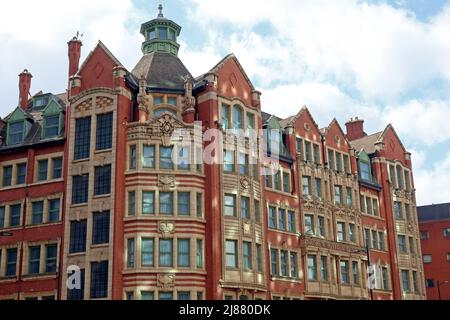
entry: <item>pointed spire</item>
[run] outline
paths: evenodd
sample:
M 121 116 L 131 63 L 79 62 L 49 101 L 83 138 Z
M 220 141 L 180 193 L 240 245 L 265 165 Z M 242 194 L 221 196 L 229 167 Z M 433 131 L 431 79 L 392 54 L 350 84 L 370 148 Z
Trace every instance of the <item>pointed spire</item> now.
M 164 18 L 164 16 L 162 12 L 163 8 L 162 4 L 159 4 L 158 9 L 159 11 L 158 18 Z

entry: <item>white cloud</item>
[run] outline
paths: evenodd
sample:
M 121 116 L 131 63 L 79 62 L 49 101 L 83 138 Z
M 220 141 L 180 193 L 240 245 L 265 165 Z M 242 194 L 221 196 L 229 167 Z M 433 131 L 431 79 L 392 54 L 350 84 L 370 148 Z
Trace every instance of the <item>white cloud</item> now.
M 450 139 L 450 128 L 449 124 L 450 114 L 450 101 L 439 101 L 433 100 L 421 101 L 414 99 L 402 105 L 390 106 L 386 107 L 383 113 L 383 118 L 386 123 L 393 123 L 397 132 L 411 145 L 423 144 L 429 146 L 438 143 L 444 142 Z
M 413 166 L 414 172 L 415 186 L 417 190 L 416 194 L 417 200 L 417 205 L 425 205 L 443 203 L 448 202 L 450 198 L 450 189 L 448 186 L 450 179 L 450 151 L 442 157 L 442 160 L 437 162 L 432 165 L 428 162 L 426 162 L 426 157 L 423 151 L 414 151 Z

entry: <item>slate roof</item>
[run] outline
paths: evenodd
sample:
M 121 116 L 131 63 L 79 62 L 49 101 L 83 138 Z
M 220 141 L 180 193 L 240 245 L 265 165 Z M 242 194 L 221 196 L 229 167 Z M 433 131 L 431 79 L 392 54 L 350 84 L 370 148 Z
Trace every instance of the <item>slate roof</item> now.
M 362 138 L 352 141 L 350 141 L 351 146 L 358 152 L 364 149 L 368 155 L 372 154 L 376 152 L 376 143 L 378 143 L 383 133 L 384 132 L 378 132 L 373 134 L 372 134 Z
M 145 54 L 131 72 L 137 82 L 143 77 L 147 80 L 148 88 L 153 89 L 164 89 L 180 91 L 184 91 L 184 85 L 186 76 L 193 78 L 191 74 L 178 57 L 172 54 L 163 52 L 154 52 L 149 54 Z
M 418 218 L 419 222 L 425 222 L 445 220 L 450 220 L 450 203 L 446 203 L 442 204 L 432 205 L 417 207 L 418 214 Z

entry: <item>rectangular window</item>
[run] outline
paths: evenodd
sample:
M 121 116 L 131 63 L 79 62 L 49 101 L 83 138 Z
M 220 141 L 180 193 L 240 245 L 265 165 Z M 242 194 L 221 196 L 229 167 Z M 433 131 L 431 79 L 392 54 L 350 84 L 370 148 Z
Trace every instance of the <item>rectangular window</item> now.
M 432 263 L 432 255 L 423 255 L 423 262 L 424 264 L 428 264 Z
M 191 196 L 190 192 L 178 192 L 178 215 L 185 216 L 189 216 L 190 214 L 190 206 L 191 208 L 190 201 Z
M 141 262 L 143 267 L 154 267 L 154 239 L 143 238 L 142 240 L 141 249 L 141 256 L 142 262 Z
M 272 188 L 272 179 L 271 175 L 267 174 L 266 176 L 265 174 L 265 184 L 266 188 L 270 188 L 268 189 Z
M 107 114 L 97 115 L 96 138 L 96 150 L 106 150 L 112 148 L 113 120 L 113 113 L 109 113 Z
M 291 252 L 290 255 L 290 268 L 291 268 L 290 272 L 290 276 L 293 278 L 298 278 L 298 264 L 297 253 L 293 252 Z
M 70 224 L 70 241 L 69 252 L 70 254 L 77 253 L 85 252 L 86 250 L 86 238 L 87 224 L 87 220 L 82 220 L 78 221 L 71 221 Z
M 378 244 L 379 242 L 378 249 L 382 251 L 386 250 L 385 249 L 384 238 L 384 232 L 378 232 Z
M 325 225 L 325 218 L 321 216 L 319 216 L 318 219 L 318 234 L 320 237 L 324 237 L 326 236 Z
M 313 255 L 308 255 L 307 257 L 308 275 L 308 280 L 311 281 L 317 281 L 317 257 Z
M 315 180 L 316 194 L 315 194 L 317 198 L 322 199 L 322 180 L 319 178 L 315 178 Z
M 198 173 L 202 173 L 203 157 L 203 151 L 201 146 L 195 148 L 196 152 L 196 169 Z
M 283 277 L 287 277 L 288 275 L 288 266 L 287 268 L 288 260 L 288 252 L 283 250 L 280 251 L 281 271 L 281 276 Z
M 349 262 L 347 261 L 340 261 L 341 279 L 341 283 L 346 285 L 350 284 L 349 273 Z
M 258 200 L 255 200 L 254 203 L 254 218 L 256 223 L 260 223 L 260 204 Z
M 237 241 L 235 240 L 226 240 L 226 267 L 233 268 L 238 268 L 237 248 Z
M 313 144 L 313 150 L 314 162 L 317 164 L 321 164 L 320 155 L 320 150 L 319 145 L 315 144 Z
M 245 242 L 244 240 L 243 245 L 243 256 L 244 270 L 252 270 L 252 252 L 251 243 L 249 242 Z
M 179 239 L 177 240 L 178 246 L 178 267 L 190 267 L 190 240 L 188 239 Z
M 367 213 L 365 199 L 366 198 L 362 195 L 360 195 L 360 204 L 361 210 L 363 213 Z
M 38 163 L 38 176 L 37 180 L 40 181 L 46 181 L 48 176 L 48 160 L 46 159 L 42 160 L 39 160 Z
M 359 161 L 360 176 L 362 180 L 367 181 L 371 181 L 372 179 L 371 180 L 370 164 L 367 162 L 363 161 Z
M 427 231 L 421 231 L 420 234 L 420 239 L 423 240 L 428 240 L 429 238 L 429 232 Z
M 358 262 L 354 261 L 352 263 L 353 284 L 356 285 L 360 284 L 359 283 L 359 267 Z
M 382 267 L 382 286 L 383 290 L 389 290 L 389 280 L 388 269 L 386 267 Z
M 397 219 L 402 220 L 404 219 L 402 209 L 402 203 L 398 202 L 394 202 L 394 210 L 396 218 Z
M 312 194 L 311 191 L 311 177 L 307 176 L 303 176 L 302 179 L 302 187 L 303 195 L 308 195 L 308 196 Z
M 239 170 L 241 175 L 248 175 L 249 173 L 249 158 L 247 154 L 240 153 L 239 156 Z
M 21 225 L 21 204 L 17 204 L 19 205 L 14 205 L 10 206 L 10 221 L 9 226 L 12 227 L 16 227 Z
M 106 195 L 111 193 L 111 165 L 108 165 L 100 167 L 95 167 L 94 188 L 94 194 L 95 196 L 102 195 Z
M 7 187 L 12 185 L 12 171 L 13 167 L 11 166 L 7 166 L 3 167 L 3 187 Z
M 77 160 L 89 158 L 90 152 L 91 130 L 91 117 L 76 119 L 75 128 L 75 135 L 74 156 L 74 160 Z
M 404 189 L 403 176 L 403 171 L 401 166 L 399 165 L 396 166 L 397 180 L 398 188 L 400 189 Z
M 252 114 L 248 112 L 246 113 L 247 117 L 247 129 L 255 129 L 255 116 Z
M 178 160 L 177 158 L 178 164 L 178 170 L 182 170 L 189 171 L 190 169 L 191 158 L 190 157 L 190 151 L 189 147 L 179 147 L 178 150 Z
M 329 276 L 328 269 L 328 257 L 326 256 L 321 256 L 321 280 L 324 281 L 328 281 Z
M 345 227 L 345 223 L 341 222 L 338 222 L 337 225 L 337 240 L 340 242 L 346 241 Z
M 221 110 L 221 114 L 222 128 L 225 130 L 230 129 L 231 122 L 230 111 L 230 106 L 225 104 L 222 104 Z
M 0 229 L 4 228 L 5 226 L 5 207 L 3 206 L 1 207 L 0 208 Z
M 275 276 L 279 274 L 278 267 L 278 250 L 275 249 L 271 249 L 271 275 Z
M 110 214 L 109 210 L 104 212 L 97 212 L 93 213 L 93 221 L 92 242 L 93 245 L 105 244 L 109 243 Z
M 344 168 L 344 172 L 347 173 L 351 173 L 350 166 L 349 156 L 345 154 L 343 156 Z
M 272 207 L 269 207 L 269 228 L 274 229 L 276 229 L 276 208 Z
M 286 230 L 286 210 L 280 208 L 278 211 L 278 229 L 281 230 Z
M 335 170 L 334 152 L 333 150 L 328 150 L 328 165 L 331 170 Z
M 173 147 L 164 147 L 160 146 L 159 151 L 160 149 L 160 169 L 173 169 L 174 167 L 172 159 Z
M 29 247 L 29 259 L 28 274 L 39 274 L 40 272 L 40 253 L 41 247 L 39 246 L 31 246 L 33 247 Z
M 55 273 L 57 270 L 57 244 L 53 244 L 49 245 L 46 245 L 46 260 L 45 272 L 48 273 Z
M 43 201 L 39 201 L 37 202 L 33 202 L 32 205 L 32 224 L 34 225 L 43 223 L 43 211 L 44 203 Z
M 56 115 L 52 116 L 46 116 L 45 119 L 45 124 L 44 137 L 47 139 L 51 138 L 56 137 L 59 135 L 59 115 Z
M 233 128 L 236 129 L 243 129 L 243 110 L 238 105 L 234 105 L 233 108 Z
M 108 288 L 108 261 L 104 261 L 100 262 L 91 262 L 91 283 L 90 298 L 93 299 L 107 298 Z
M 410 292 L 410 286 L 409 275 L 409 271 L 405 270 L 403 270 L 401 271 L 402 277 L 402 286 L 403 292 Z
M 355 225 L 351 223 L 349 225 L 349 241 L 354 243 L 356 242 Z
M 250 220 L 250 198 L 246 197 L 241 197 L 241 215 L 242 219 Z
M 177 294 L 178 300 L 191 300 L 190 296 L 190 292 L 178 292 Z
M 172 215 L 174 214 L 173 205 L 173 192 L 160 192 L 159 197 L 159 209 L 161 215 Z
M 373 206 L 372 207 L 373 215 L 375 216 L 379 216 L 379 212 L 378 199 L 372 199 Z
M 52 174 L 52 179 L 60 179 L 62 176 L 62 169 L 63 161 L 62 157 L 57 157 L 59 158 L 53 158 L 52 161 L 52 165 L 53 169 Z
M 8 277 L 12 277 L 16 276 L 17 266 L 17 248 L 13 248 L 15 249 L 7 249 L 6 252 L 6 269 L 5 276 Z
M 342 203 L 342 186 L 334 186 L 334 201 L 336 205 L 341 205 Z
M 235 155 L 234 151 L 230 150 L 224 150 L 224 157 L 223 168 L 224 172 L 229 173 L 233 173 L 235 170 L 235 158 L 234 160 Z
M 129 151 L 129 169 L 131 170 L 135 170 L 137 167 L 137 160 L 136 145 L 131 145 Z
M 260 244 L 256 244 L 256 271 L 258 272 L 262 272 L 262 246 Z
M 160 239 L 159 242 L 159 267 L 173 267 L 173 240 L 171 239 Z
M 27 167 L 26 163 L 21 164 L 17 165 L 17 175 L 16 184 L 20 185 L 21 184 L 25 184 L 26 182 L 26 175 Z
M 302 155 L 302 159 L 304 159 L 303 148 L 303 140 L 300 138 L 296 138 L 296 145 L 297 153 L 300 153 Z
M 136 214 L 136 193 L 135 191 L 131 191 L 129 192 L 128 193 L 128 216 L 135 216 Z
M 159 295 L 159 300 L 164 301 L 173 300 L 173 293 L 171 292 L 159 292 L 158 297 Z
M 372 215 L 373 215 L 372 200 L 371 198 L 367 197 L 365 198 L 367 209 L 367 214 Z
M 151 192 L 144 191 L 142 194 L 142 212 L 144 215 L 149 214 L 153 215 L 154 213 L 155 215 L 155 208 L 154 204 L 155 200 L 155 194 L 153 191 Z
M 415 255 L 414 240 L 412 237 L 407 238 L 409 239 L 409 252 L 411 256 L 414 256 Z
M 80 269 L 80 284 L 81 284 L 80 288 L 69 289 L 68 287 L 67 291 L 67 300 L 83 300 L 84 298 L 85 277 L 85 269 Z M 73 271 L 74 273 L 77 271 Z M 73 275 L 74 274 L 70 275 L 73 276 Z
M 413 292 L 418 294 L 419 290 L 417 279 L 417 273 L 416 271 L 412 271 L 412 276 Z
M 295 212 L 293 211 L 288 211 L 287 216 L 287 221 L 288 229 L 287 231 L 292 233 L 296 232 L 295 223 Z
M 343 172 L 342 155 L 341 153 L 336 152 L 335 157 L 336 155 L 336 166 L 337 171 L 342 172 Z
M 346 189 L 346 204 L 347 208 L 351 208 L 352 204 L 352 189 L 348 187 Z
M 290 184 L 290 174 L 286 172 L 283 172 L 283 192 L 288 193 L 292 192 L 291 191 Z
M 196 214 L 199 218 L 203 217 L 203 195 L 201 193 L 197 193 L 196 196 Z
M 372 231 L 372 248 L 376 250 L 378 249 L 378 240 L 377 231 L 373 230 Z
M 199 269 L 203 268 L 203 241 L 199 239 L 197 239 L 196 242 L 196 267 Z
M 236 196 L 234 195 L 225 195 L 224 197 L 225 215 L 226 216 L 232 217 L 236 217 Z
M 364 229 L 364 236 L 365 246 L 366 248 L 370 248 L 370 243 L 371 245 L 370 238 L 370 230 L 368 229 Z
M 305 160 L 310 161 L 314 160 L 313 159 L 312 157 L 311 142 L 306 141 L 304 142 L 305 144 Z
M 312 215 L 306 215 L 304 216 L 305 230 L 305 234 L 309 235 L 313 235 L 315 234 L 314 221 L 314 216 Z
M 142 166 L 145 168 L 155 168 L 155 146 L 153 145 L 144 145 L 143 147 Z
M 279 170 L 276 174 L 275 172 L 274 179 L 274 189 L 277 190 L 281 191 L 281 174 Z
M 450 237 L 450 228 L 446 228 L 444 229 L 443 230 L 443 234 L 445 238 L 446 238 Z
M 90 175 L 86 174 L 85 175 L 77 176 L 73 176 L 72 187 L 72 204 L 74 205 L 78 204 L 87 203 L 88 201 L 89 176 Z
M 399 252 L 403 254 L 406 254 L 407 252 L 406 243 L 406 239 L 404 235 L 398 235 L 398 242 Z

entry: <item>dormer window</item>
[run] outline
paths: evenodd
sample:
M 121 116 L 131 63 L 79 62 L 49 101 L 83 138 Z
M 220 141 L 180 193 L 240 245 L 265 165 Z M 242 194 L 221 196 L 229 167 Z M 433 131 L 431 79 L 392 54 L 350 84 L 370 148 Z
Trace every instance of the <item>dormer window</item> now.
M 44 138 L 48 139 L 51 138 L 57 137 L 59 134 L 59 115 L 54 115 L 52 116 L 46 116 L 44 122 Z
M 168 29 L 164 27 L 160 28 L 158 28 L 159 32 L 159 38 L 163 40 L 169 39 L 168 38 Z
M 33 109 L 38 110 L 40 110 L 47 106 L 48 102 L 48 98 L 37 98 L 34 100 Z
M 8 144 L 10 145 L 14 145 L 22 143 L 23 139 L 24 125 L 24 121 L 20 121 L 20 122 L 9 123 L 9 128 L 8 139 L 9 137 Z
M 360 175 L 362 180 L 367 181 L 371 181 L 371 172 L 370 165 L 368 162 L 359 160 Z

